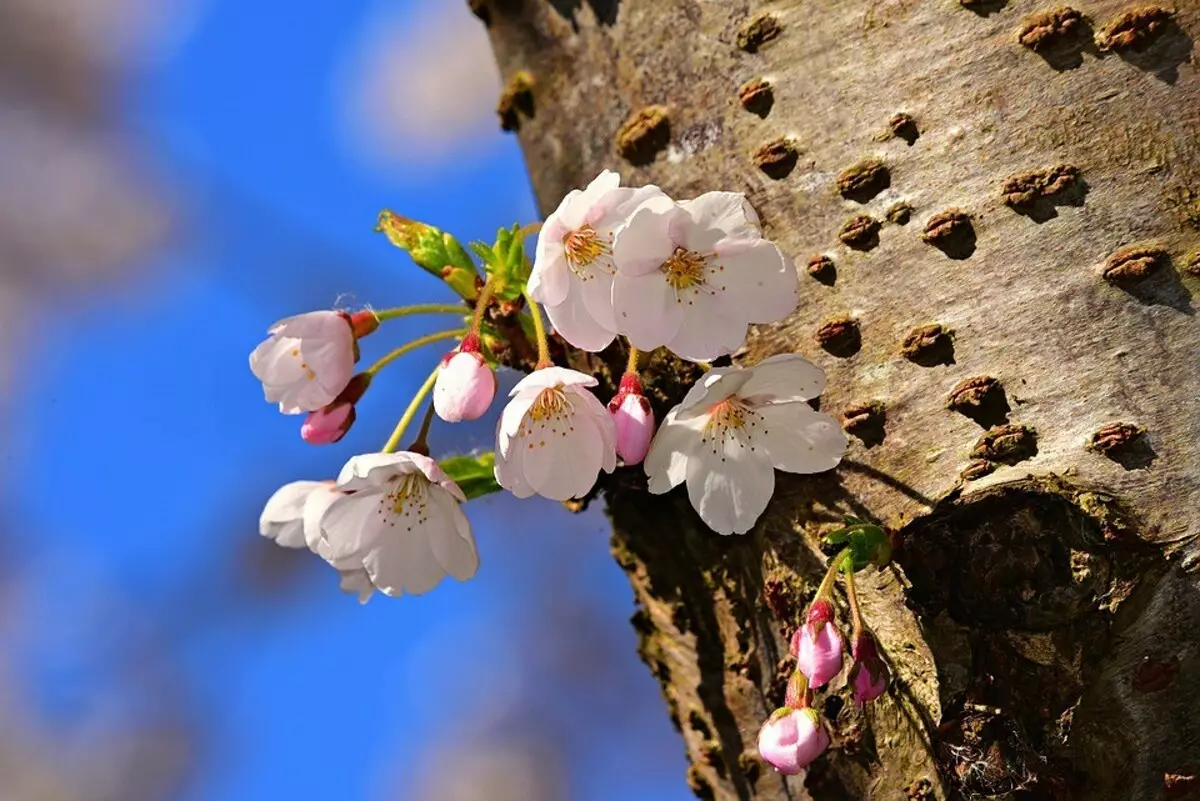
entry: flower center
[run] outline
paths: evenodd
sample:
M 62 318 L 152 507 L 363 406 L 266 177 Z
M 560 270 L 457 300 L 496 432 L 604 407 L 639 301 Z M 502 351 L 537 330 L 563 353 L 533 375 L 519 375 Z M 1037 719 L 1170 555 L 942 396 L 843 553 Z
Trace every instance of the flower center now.
M 584 225 L 567 233 L 563 240 L 565 255 L 568 265 L 576 274 L 585 279 L 588 268 L 601 258 L 610 254 L 610 247 L 600 236 L 591 225 Z
M 696 252 L 677 247 L 673 254 L 660 267 L 669 285 L 678 291 L 706 284 L 705 272 L 708 257 Z
M 705 425 L 702 435 L 702 441 L 711 448 L 714 455 L 719 455 L 724 462 L 727 444 L 731 442 L 740 444 L 751 451 L 756 451 L 755 438 L 767 434 L 767 429 L 757 430 L 762 419 L 752 406 L 734 395 L 710 407 L 708 420 Z
M 428 479 L 421 473 L 409 473 L 389 479 L 391 485 L 384 499 L 389 524 L 394 528 L 398 522 L 404 521 L 410 532 L 414 524 L 424 523 L 427 518 L 426 508 Z M 382 509 L 381 514 L 386 512 Z
M 546 438 L 557 434 L 564 437 L 574 430 L 572 419 L 573 407 L 562 386 L 543 389 L 534 401 L 521 424 L 517 435 L 528 438 L 528 448 L 546 447 Z

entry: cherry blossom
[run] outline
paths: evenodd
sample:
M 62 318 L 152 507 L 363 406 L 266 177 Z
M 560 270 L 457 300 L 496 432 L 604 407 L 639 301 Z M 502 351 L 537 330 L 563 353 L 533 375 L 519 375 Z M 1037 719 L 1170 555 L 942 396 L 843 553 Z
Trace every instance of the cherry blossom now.
M 429 456 L 411 452 L 365 454 L 353 457 L 342 469 L 336 487 L 343 494 L 329 502 L 315 527 L 309 528 L 310 546 L 343 573 L 343 587 L 358 592 L 366 591 L 357 569 L 364 570 L 372 586 L 387 595 L 422 594 L 434 588 L 448 574 L 461 581 L 473 577 L 478 567 L 478 557 L 470 525 L 459 504 L 466 500 L 459 488 Z
M 718 368 L 708 371 L 665 418 L 644 462 L 651 493 L 661 494 L 686 481 L 691 503 L 709 527 L 721 534 L 746 533 L 760 517 L 775 489 L 774 469 L 805 474 L 824 472 L 838 466 L 848 444 L 839 423 L 831 416 L 816 412 L 806 401 L 818 397 L 825 387 L 825 377 L 821 369 L 799 356 L 786 354 L 772 357 L 751 368 Z
M 605 408 L 587 388 L 599 383 L 594 377 L 562 367 L 548 367 L 534 371 L 514 387 L 497 429 L 495 475 L 499 484 L 521 499 L 537 494 L 559 501 L 585 496 L 594 485 L 601 470 L 611 472 L 616 468 L 615 431 L 613 421 Z
M 316 411 L 332 403 L 350 382 L 357 357 L 354 327 L 349 315 L 333 311 L 317 311 L 290 317 L 280 321 L 270 328 L 270 336 L 251 353 L 249 360 L 251 370 L 263 384 L 266 400 L 278 403 L 283 414 L 294 414 Z
M 807 677 L 809 687 L 816 688 L 826 684 L 840 672 L 843 664 L 843 639 L 833 622 L 833 608 L 827 600 L 819 600 L 812 605 L 806 622 L 792 636 L 791 651 L 797 662 L 797 669 Z
M 608 404 L 608 409 L 615 425 L 617 454 L 626 465 L 637 465 L 643 461 L 649 449 L 655 429 L 655 419 L 649 400 L 645 397 L 640 379 L 633 373 L 627 373 L 622 378 L 618 393 Z
M 744 343 L 749 323 L 775 322 L 788 316 L 797 307 L 798 281 L 794 265 L 775 244 L 760 235 L 757 216 L 739 193 L 715 192 L 665 208 L 662 204 L 643 205 L 616 234 L 613 245 L 614 276 L 611 295 L 616 318 L 616 329 L 641 351 L 665 346 L 684 359 L 703 361 L 733 352 Z
M 785 708 L 778 709 L 764 724 L 758 736 L 758 749 L 761 757 L 783 775 L 794 775 L 800 773 L 827 749 L 830 744 L 829 735 L 821 724 L 817 712 L 810 708 Z
M 533 268 L 528 283 L 530 298 L 543 305 L 554 329 L 573 346 L 588 351 L 601 351 L 615 338 L 617 323 L 612 303 L 614 237 L 619 229 L 639 207 L 670 208 L 673 202 L 657 187 L 622 188 L 618 173 L 605 170 L 583 190 L 572 190 L 545 221 L 539 235 Z
M 490 406 L 497 390 L 496 376 L 481 354 L 478 336 L 471 334 L 464 338 L 457 351 L 447 355 L 443 360 L 433 391 L 433 403 L 435 411 L 441 419 L 453 423 L 476 420 L 484 414 Z

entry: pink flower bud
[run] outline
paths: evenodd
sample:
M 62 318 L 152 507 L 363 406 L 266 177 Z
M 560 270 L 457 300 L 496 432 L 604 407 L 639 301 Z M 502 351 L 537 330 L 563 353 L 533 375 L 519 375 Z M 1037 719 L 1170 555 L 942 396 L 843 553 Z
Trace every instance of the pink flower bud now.
M 310 444 L 317 445 L 331 444 L 340 440 L 355 422 L 356 418 L 355 405 L 362 397 L 370 385 L 371 377 L 369 373 L 360 373 L 353 376 L 340 394 L 328 405 L 320 409 L 309 413 L 301 427 L 301 438 Z
M 608 404 L 608 410 L 613 420 L 616 432 L 616 451 L 626 465 L 636 465 L 643 461 L 649 449 L 655 430 L 655 419 L 649 402 L 644 395 L 641 383 L 637 375 L 632 373 L 626 373 L 621 381 L 618 393 Z
M 887 687 L 888 675 L 887 667 L 879 656 L 875 640 L 869 633 L 864 631 L 854 639 L 851 650 L 854 661 L 850 676 L 856 703 L 859 708 L 882 695 Z
M 827 749 L 830 743 L 830 737 L 820 722 L 816 711 L 810 708 L 796 709 L 781 708 L 775 711 L 761 729 L 758 738 L 758 749 L 762 758 L 782 774 L 793 775 L 800 773 Z
M 433 403 L 435 411 L 441 419 L 452 423 L 475 420 L 482 416 L 491 404 L 497 389 L 495 374 L 479 352 L 479 338 L 472 334 L 463 339 L 458 350 L 446 356 L 439 371 L 433 393 Z
M 808 621 L 795 632 L 790 648 L 797 661 L 797 667 L 809 680 L 810 687 L 817 688 L 827 683 L 841 671 L 843 656 L 843 640 L 832 620 L 832 607 L 828 601 L 821 600 L 814 603 L 809 613 Z
M 301 437 L 305 442 L 315 445 L 331 444 L 340 440 L 354 423 L 356 416 L 354 405 L 350 403 L 336 402 L 320 410 L 309 413 L 301 427 Z

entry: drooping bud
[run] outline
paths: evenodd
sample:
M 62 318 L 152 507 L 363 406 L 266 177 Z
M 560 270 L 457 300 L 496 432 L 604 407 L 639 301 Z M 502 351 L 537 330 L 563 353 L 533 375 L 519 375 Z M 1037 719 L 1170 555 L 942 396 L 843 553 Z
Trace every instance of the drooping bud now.
M 759 755 L 779 772 L 786 775 L 794 775 L 800 773 L 827 749 L 831 740 L 821 723 L 817 712 L 810 708 L 796 709 L 782 708 L 775 711 L 761 729 L 758 738 Z
M 444 357 L 433 391 L 433 403 L 435 411 L 441 419 L 452 423 L 475 420 L 482 416 L 490 406 L 495 395 L 497 387 L 495 374 L 480 352 L 479 337 L 473 333 L 465 337 L 457 350 Z
M 341 439 L 354 423 L 356 419 L 355 405 L 365 393 L 371 382 L 371 376 L 367 373 L 359 373 L 352 377 L 346 387 L 333 402 L 321 409 L 309 413 L 301 427 L 301 437 L 305 442 L 315 445 L 323 445 L 335 443 Z
M 876 643 L 870 632 L 862 631 L 854 639 L 851 649 L 853 660 L 850 675 L 850 681 L 853 687 L 856 704 L 860 708 L 866 703 L 874 700 L 883 694 L 886 689 L 888 680 L 888 669 L 880 657 Z
M 798 668 L 807 677 L 811 688 L 823 686 L 841 671 L 843 656 L 843 639 L 837 628 L 832 622 L 833 614 L 832 605 L 823 599 L 814 603 L 810 609 L 807 622 L 796 631 L 791 641 L 791 652 L 796 659 Z
M 650 404 L 644 393 L 639 377 L 633 373 L 626 373 L 621 380 L 618 393 L 608 404 L 608 410 L 613 420 L 616 432 L 616 452 L 626 465 L 640 464 L 644 459 L 648 451 L 655 432 L 655 418 Z

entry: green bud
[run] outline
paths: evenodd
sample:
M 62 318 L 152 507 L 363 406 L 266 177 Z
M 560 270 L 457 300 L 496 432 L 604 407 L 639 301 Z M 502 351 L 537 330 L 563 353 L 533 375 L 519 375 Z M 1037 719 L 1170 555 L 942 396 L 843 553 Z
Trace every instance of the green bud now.
M 453 236 L 434 227 L 396 214 L 387 209 L 380 213 L 376 230 L 384 233 L 392 244 L 408 252 L 416 264 L 431 274 L 443 280 L 460 296 L 468 300 L 476 299 L 478 293 L 477 284 L 478 272 L 472 259 Z

